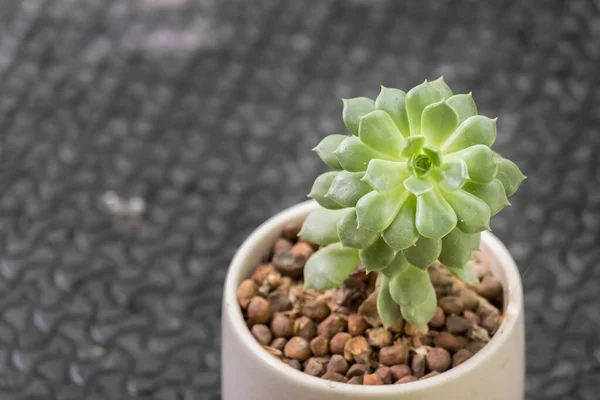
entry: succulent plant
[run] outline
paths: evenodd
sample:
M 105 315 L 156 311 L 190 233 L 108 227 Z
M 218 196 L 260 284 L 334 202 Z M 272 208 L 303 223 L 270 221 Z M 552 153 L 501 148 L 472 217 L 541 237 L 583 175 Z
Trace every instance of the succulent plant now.
M 341 284 L 361 262 L 368 272 L 381 271 L 377 308 L 385 326 L 390 326 L 400 315 L 415 325 L 424 325 L 433 317 L 437 304 L 436 295 L 426 269 L 437 260 L 449 268 L 456 277 L 469 283 L 478 280 L 470 262 L 474 250 L 479 248 L 480 232 L 489 229 L 490 218 L 509 204 L 508 197 L 514 194 L 525 177 L 514 163 L 502 157 L 490 148 L 496 139 L 496 120 L 477 114 L 477 108 L 471 94 L 454 94 L 442 78 L 430 82 L 426 81 L 407 92 L 382 86 L 376 101 L 363 97 L 343 100 L 343 121 L 351 135 L 336 134 L 325 137 L 314 150 L 327 165 L 334 169 L 317 177 L 309 195 L 321 205 L 305 219 L 300 236 L 324 246 L 309 259 L 305 268 L 305 286 L 321 291 Z

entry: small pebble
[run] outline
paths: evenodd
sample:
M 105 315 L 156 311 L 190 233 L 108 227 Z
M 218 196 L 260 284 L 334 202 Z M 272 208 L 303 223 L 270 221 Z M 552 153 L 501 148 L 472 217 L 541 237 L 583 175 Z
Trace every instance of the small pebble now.
M 333 336 L 329 343 L 329 349 L 332 354 L 343 354 L 345 346 L 347 342 L 351 337 L 350 333 L 344 332 L 339 332 Z
M 332 372 L 326 372 L 322 377 L 322 379 L 333 381 L 333 382 L 346 383 L 348 382 L 348 378 L 338 373 Z
M 287 343 L 284 348 L 284 353 L 286 357 L 297 360 L 302 361 L 307 360 L 311 355 L 310 347 L 307 341 L 301 337 L 296 336 L 290 339 Z
M 293 245 L 290 241 L 284 238 L 278 238 L 275 243 L 273 247 L 273 254 L 274 256 L 283 252 L 285 252 L 290 251 Z
M 462 302 L 464 310 L 475 311 L 478 307 L 480 296 L 468 289 L 465 289 L 458 292 L 458 295 Z
M 236 293 L 238 301 L 243 310 L 247 308 L 252 298 L 259 295 L 258 289 L 258 285 L 251 279 L 247 279 L 242 282 L 239 286 Z
M 430 327 L 436 329 L 440 329 L 444 326 L 445 322 L 445 316 L 444 311 L 439 305 L 436 309 L 434 316 L 430 321 L 429 324 Z
M 381 377 L 383 383 L 386 384 L 391 384 L 392 382 L 392 373 L 390 368 L 388 367 L 380 367 L 374 372 Z
M 378 327 L 382 325 L 381 320 L 377 311 L 377 300 L 378 292 L 376 291 L 370 295 L 363 302 L 359 307 L 358 312 L 361 317 L 372 327 Z
M 379 360 L 381 364 L 388 366 L 399 364 L 405 364 L 408 359 L 408 347 L 401 342 L 394 344 L 396 345 L 381 348 L 379 352 Z
M 267 296 L 267 300 L 270 302 L 272 310 L 275 312 L 283 312 L 291 310 L 293 306 L 289 298 L 289 295 L 282 291 L 276 290 Z
M 263 324 L 267 323 L 271 319 L 272 312 L 269 301 L 259 296 L 253 297 L 248 305 L 248 321 L 252 324 Z
M 270 329 L 266 325 L 260 324 L 256 324 L 250 329 L 253 335 L 260 344 L 267 346 L 271 343 L 272 339 L 272 334 Z
M 324 356 L 328 354 L 329 342 L 328 338 L 325 336 L 316 336 L 310 343 L 310 347 L 313 354 L 318 357 Z
M 369 326 L 366 320 L 363 319 L 358 313 L 353 313 L 348 316 L 347 323 L 347 327 L 349 335 L 355 336 L 362 335 L 366 330 Z
M 370 346 L 377 347 L 381 347 L 388 346 L 392 341 L 392 333 L 384 328 L 375 328 L 367 331 L 368 343 Z
M 367 364 L 369 361 L 372 351 L 366 339 L 362 336 L 358 336 L 350 339 L 347 342 L 344 349 L 344 357 L 348 362 L 353 360 L 358 363 Z
M 465 332 L 470 328 L 471 324 L 464 318 L 457 315 L 450 315 L 446 320 L 446 327 L 447 331 L 453 334 L 461 334 Z
M 299 318 L 294 322 L 294 333 L 295 335 L 303 338 L 307 341 L 311 341 L 315 337 L 316 333 L 316 328 L 314 322 L 308 317 L 303 316 Z
M 339 314 L 331 314 L 324 320 L 319 324 L 318 329 L 318 334 L 326 336 L 331 339 L 336 333 L 341 332 L 345 330 L 347 326 L 347 317 L 343 316 Z
M 302 227 L 304 221 L 302 220 L 298 220 L 296 221 L 292 221 L 285 224 L 283 228 L 282 235 L 284 238 L 290 241 L 295 241 L 298 239 L 298 235 Z
M 349 379 L 347 383 L 350 384 L 358 385 L 362 385 L 363 383 L 363 376 L 361 375 L 359 376 L 355 376 Z
M 480 341 L 469 341 L 469 342 L 466 347 L 466 348 L 471 354 L 475 354 L 479 352 L 485 345 L 487 343 Z
M 290 249 L 290 251 L 280 253 L 275 256 L 274 257 L 272 262 L 278 272 L 285 276 L 288 276 L 294 278 L 298 278 L 302 277 L 306 260 L 303 256 L 296 256 L 292 254 Z
M 425 373 L 425 356 L 421 354 L 415 354 L 411 362 L 411 367 L 413 374 L 416 378 L 421 378 Z
M 283 358 L 282 361 L 289 366 L 297 370 L 302 371 L 302 367 L 301 363 L 297 360 L 295 359 L 291 359 Z
M 481 320 L 481 326 L 487 330 L 490 335 L 491 335 L 495 334 L 499 326 L 500 321 L 499 320 L 499 316 L 491 314 L 486 316 Z
M 401 334 L 403 331 L 405 324 L 405 322 L 402 316 L 400 315 L 396 321 L 388 328 L 389 331 L 395 334 Z
M 273 316 L 271 323 L 271 330 L 274 337 L 289 338 L 294 335 L 294 325 L 292 321 L 289 317 L 282 313 L 276 312 Z
M 491 277 L 487 276 L 479 283 L 472 286 L 478 294 L 483 297 L 489 300 L 493 300 L 499 298 L 503 294 L 503 290 L 501 282 Z
M 475 325 L 480 323 L 480 318 L 477 314 L 472 311 L 466 310 L 463 314 L 464 318 L 472 325 Z
M 467 337 L 472 340 L 479 341 L 486 343 L 489 342 L 490 338 L 488 331 L 482 327 L 477 325 L 474 325 L 469 328 L 467 333 Z
M 427 368 L 431 371 L 443 372 L 450 368 L 452 361 L 450 354 L 448 351 L 442 348 L 437 347 L 430 350 L 425 357 Z
M 363 376 L 364 374 L 369 372 L 369 366 L 364 364 L 352 364 L 346 373 L 346 377 L 351 378 L 358 376 Z
M 382 385 L 384 384 L 381 377 L 378 374 L 375 373 L 371 374 L 365 374 L 363 377 L 363 385 Z
M 427 334 L 430 328 L 426 325 L 419 327 L 415 325 L 408 323 L 407 323 L 404 328 L 404 333 L 409 336 L 421 336 Z
M 316 300 L 311 300 L 304 303 L 302 309 L 302 314 L 316 321 L 321 321 L 327 317 L 330 313 L 330 308 L 325 301 L 318 299 L 314 299 Z
M 411 370 L 409 366 L 401 364 L 397 365 L 394 365 L 390 367 L 390 368 L 392 375 L 393 380 L 396 381 L 406 376 L 411 375 Z
M 280 351 L 283 351 L 284 348 L 286 343 L 287 343 L 287 339 L 279 337 L 280 338 L 275 338 L 272 342 L 270 346 Z
M 258 266 L 251 277 L 251 278 L 258 286 L 262 285 L 269 275 L 276 272 L 273 266 L 269 264 L 264 264 L 266 265 L 262 265 Z
M 454 368 L 468 360 L 468 359 L 472 357 L 472 353 L 469 350 L 465 349 L 461 349 L 452 356 L 452 367 Z
M 462 300 L 458 297 L 452 296 L 448 296 L 440 299 L 438 303 L 439 305 L 447 315 L 458 314 L 462 313 L 464 306 Z
M 418 380 L 419 379 L 411 375 L 406 375 L 408 376 L 405 376 L 396 381 L 395 384 L 402 384 L 407 383 L 414 382 Z
M 271 355 L 279 359 L 280 359 L 283 354 L 279 349 L 274 348 L 270 346 L 264 346 L 263 344 L 263 348 Z
M 424 380 L 435 376 L 439 375 L 440 373 L 436 371 L 433 371 L 429 373 L 420 378 L 420 380 Z
M 315 358 L 310 358 L 306 364 L 304 368 L 304 372 L 308 374 L 313 376 L 320 377 L 325 372 L 325 368 L 323 364 L 319 363 Z
M 328 364 L 327 365 L 327 372 L 333 372 L 338 373 L 342 375 L 345 375 L 348 370 L 348 364 L 346 360 L 340 355 L 335 354 L 331 357 Z
M 434 337 L 434 344 L 436 347 L 440 347 L 445 349 L 451 352 L 455 352 L 465 347 L 467 343 L 466 338 L 459 336 L 452 335 L 451 333 L 445 332 L 440 332 L 439 335 Z
M 312 246 L 308 243 L 304 241 L 300 241 L 294 245 L 293 246 L 289 252 L 294 256 L 303 258 L 305 261 L 315 252 Z

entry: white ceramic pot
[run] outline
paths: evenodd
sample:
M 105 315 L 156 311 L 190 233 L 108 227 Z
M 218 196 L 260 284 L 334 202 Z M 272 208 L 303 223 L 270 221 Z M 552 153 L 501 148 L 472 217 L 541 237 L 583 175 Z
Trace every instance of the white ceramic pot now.
M 524 396 L 525 357 L 524 352 L 524 318 L 522 288 L 520 275 L 513 259 L 503 244 L 488 231 L 482 234 L 482 257 L 489 257 L 492 273 L 503 283 L 505 305 L 504 320 L 492 340 L 477 354 L 459 366 L 432 378 L 403 385 L 365 386 L 336 383 L 310 376 L 287 366 L 270 355 L 255 341 L 245 323 L 236 298 L 236 290 L 240 282 L 250 276 L 256 266 L 265 259 L 286 222 L 304 218 L 317 204 L 312 201 L 308 201 L 290 208 L 272 217 L 252 233 L 238 250 L 230 265 L 224 288 L 222 316 L 222 400 L 229 400 L 461 400 L 522 400 Z

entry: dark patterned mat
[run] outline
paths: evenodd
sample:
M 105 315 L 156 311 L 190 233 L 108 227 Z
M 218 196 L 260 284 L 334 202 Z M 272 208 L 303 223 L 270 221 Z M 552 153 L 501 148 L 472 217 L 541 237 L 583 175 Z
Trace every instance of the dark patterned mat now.
M 472 90 L 482 113 L 499 116 L 498 149 L 519 164 L 529 179 L 493 224 L 493 231 L 507 242 L 525 275 L 528 349 L 528 399 L 598 400 L 600 389 L 600 271 L 598 267 L 600 208 L 600 98 L 598 60 L 600 53 L 600 3 L 596 1 L 453 1 L 313 0 L 309 1 L 241 0 L 5 0 L 0 7 L 0 399 L 219 399 L 219 322 L 221 287 L 231 255 L 247 234 L 271 214 L 304 199 L 314 177 L 325 169 L 310 149 L 326 134 L 342 131 L 340 97 L 377 94 L 379 84 L 405 88 L 442 75 L 458 91 Z M 137 220 L 117 215 L 142 209 L 145 204 L 146 216 Z M 121 205 L 115 195 L 135 200 Z

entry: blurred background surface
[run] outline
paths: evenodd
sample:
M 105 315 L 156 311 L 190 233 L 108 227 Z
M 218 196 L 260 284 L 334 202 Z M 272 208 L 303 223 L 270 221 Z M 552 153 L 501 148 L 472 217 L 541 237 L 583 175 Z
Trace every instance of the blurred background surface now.
M 527 323 L 528 399 L 596 400 L 600 391 L 600 228 L 600 134 L 600 96 L 598 63 L 600 54 L 600 2 L 588 0 L 556 1 L 441 1 L 327 0 L 293 1 L 261 0 L 3 0 L 0 8 L 0 399 L 219 399 L 220 313 L 221 287 L 230 257 L 249 232 L 271 215 L 304 199 L 315 177 L 326 168 L 311 150 L 324 135 L 343 132 L 340 97 L 376 96 L 380 84 L 405 89 L 442 74 L 455 92 L 472 91 L 482 114 L 499 117 L 496 150 L 515 161 L 529 178 L 512 200 L 513 205 L 494 218 L 492 229 L 511 249 L 524 275 Z

